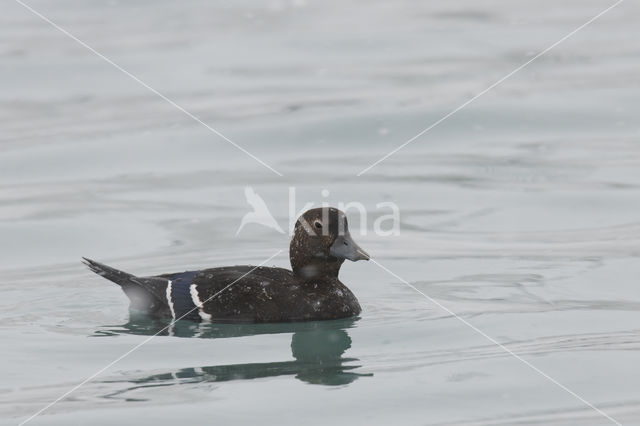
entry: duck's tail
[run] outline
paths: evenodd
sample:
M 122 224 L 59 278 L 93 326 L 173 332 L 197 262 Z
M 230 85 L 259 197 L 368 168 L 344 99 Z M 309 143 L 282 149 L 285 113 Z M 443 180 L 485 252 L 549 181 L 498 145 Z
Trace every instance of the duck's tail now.
M 83 257 L 83 263 L 93 272 L 123 287 L 130 285 L 137 285 L 134 275 L 116 269 L 109 266 L 85 257 Z
M 167 280 L 157 277 L 137 277 L 133 275 L 93 260 L 83 257 L 83 263 L 93 272 L 119 285 L 129 298 L 131 303 L 130 308 L 136 310 L 159 315 L 166 315 L 170 312 L 164 295 L 167 284 Z

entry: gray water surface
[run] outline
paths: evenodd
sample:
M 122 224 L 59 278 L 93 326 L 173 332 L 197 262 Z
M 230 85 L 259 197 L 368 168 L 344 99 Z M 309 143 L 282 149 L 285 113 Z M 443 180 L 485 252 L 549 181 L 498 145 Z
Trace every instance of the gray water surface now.
M 211 2 L 29 1 L 42 13 L 284 174 L 281 178 L 12 0 L 2 1 L 0 23 L 0 424 L 16 425 L 156 332 L 160 334 L 31 421 L 33 425 L 193 424 L 374 425 L 613 424 L 551 378 L 623 424 L 640 424 L 640 261 L 640 45 L 637 28 L 638 2 L 625 2 L 361 177 L 356 174 L 613 3 L 602 1 L 435 2 L 295 1 Z M 382 265 L 549 376 L 540 374 L 372 262 L 345 263 L 340 277 L 360 299 L 364 313 L 354 320 L 302 324 L 246 325 L 180 323 L 163 331 L 165 323 L 130 315 L 121 290 L 82 267 L 79 256 L 89 256 L 135 274 L 151 274 L 233 264 L 259 263 L 283 248 L 271 264 L 288 268 L 288 236 L 254 224 L 235 235 L 243 215 L 250 210 L 243 195 L 247 185 L 263 198 L 282 227 L 288 229 L 290 187 L 295 190 L 297 211 L 306 203 L 359 201 L 369 210 L 365 236 L 358 231 L 358 214 L 349 213 L 354 238 Z M 401 210 L 400 236 L 375 236 L 372 220 L 389 212 L 375 205 L 393 201 Z

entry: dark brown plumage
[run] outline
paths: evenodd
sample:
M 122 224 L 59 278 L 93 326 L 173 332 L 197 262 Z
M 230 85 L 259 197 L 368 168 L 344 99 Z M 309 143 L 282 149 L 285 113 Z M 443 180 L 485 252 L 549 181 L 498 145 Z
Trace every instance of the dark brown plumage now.
M 212 321 L 235 322 L 282 322 L 336 319 L 359 315 L 361 309 L 356 297 L 338 278 L 339 270 L 344 260 L 368 260 L 369 256 L 352 241 L 344 213 L 334 208 L 317 208 L 305 212 L 296 223 L 290 246 L 290 259 L 292 270 L 273 267 L 256 267 L 247 265 L 211 268 L 198 271 L 165 274 L 147 277 L 137 277 L 86 258 L 85 262 L 92 271 L 120 285 L 130 299 L 132 309 L 145 311 L 155 316 L 170 316 L 195 320 L 204 319 Z

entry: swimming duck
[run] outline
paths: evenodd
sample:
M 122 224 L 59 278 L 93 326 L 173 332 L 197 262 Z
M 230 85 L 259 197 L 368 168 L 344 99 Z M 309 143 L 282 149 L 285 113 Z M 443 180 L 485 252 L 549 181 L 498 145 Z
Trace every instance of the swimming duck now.
M 130 300 L 130 310 L 143 311 L 154 316 L 198 321 L 227 322 L 283 322 L 336 319 L 356 316 L 362 311 L 355 296 L 337 277 L 345 258 L 352 261 L 369 260 L 369 255 L 355 243 L 349 233 L 347 219 L 342 211 L 329 207 L 309 209 L 296 221 L 289 251 L 292 270 L 274 267 L 242 265 L 163 274 L 155 276 L 138 277 L 84 257 L 83 262 L 95 273 L 119 285 Z

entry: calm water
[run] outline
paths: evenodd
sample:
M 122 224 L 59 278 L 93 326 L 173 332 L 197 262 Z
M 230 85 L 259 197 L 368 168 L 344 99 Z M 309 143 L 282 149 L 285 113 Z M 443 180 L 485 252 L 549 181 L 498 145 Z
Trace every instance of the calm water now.
M 242 216 L 250 210 L 243 193 L 246 185 L 262 196 L 283 228 L 287 228 L 290 192 L 294 190 L 296 211 L 308 203 L 360 201 L 368 210 L 367 235 L 352 234 L 382 264 L 620 422 L 640 424 L 640 123 L 640 45 L 637 28 L 638 2 L 626 2 L 360 178 L 355 174 L 607 7 L 610 1 L 518 2 L 315 2 L 311 1 L 231 2 L 30 1 L 32 6 L 283 173 L 279 177 L 11 0 L 6 0 L 0 15 L 0 350 L 0 424 L 17 424 L 167 324 L 128 315 L 126 297 L 112 284 L 90 273 L 78 262 L 81 255 L 92 257 L 134 273 L 148 274 L 238 263 L 258 263 L 288 245 L 288 236 L 251 224 L 235 237 Z M 193 424 L 378 425 L 610 424 L 608 420 L 372 263 L 346 263 L 341 275 L 363 304 L 361 319 L 320 323 L 249 326 L 182 323 L 170 328 L 32 421 L 33 425 Z M 389 212 L 375 205 L 394 201 L 401 210 L 400 236 L 373 235 L 373 219 Z M 288 267 L 286 251 L 271 263 Z

